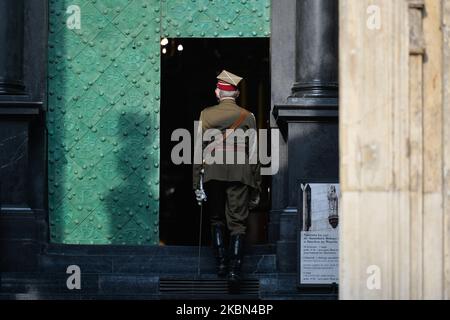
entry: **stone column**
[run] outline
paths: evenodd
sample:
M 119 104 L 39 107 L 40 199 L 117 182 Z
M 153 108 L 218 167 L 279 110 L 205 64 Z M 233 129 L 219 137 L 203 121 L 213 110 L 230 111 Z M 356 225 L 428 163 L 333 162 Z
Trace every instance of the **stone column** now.
M 339 27 L 338 0 L 298 0 L 296 10 L 297 14 L 296 39 L 296 76 L 295 83 L 292 89 L 293 97 L 298 98 L 334 98 L 338 97 L 338 41 Z
M 278 270 L 282 272 L 293 273 L 298 271 L 297 266 L 299 259 L 298 237 L 300 228 L 299 221 L 299 195 L 301 183 L 335 183 L 339 181 L 338 118 L 338 58 L 339 24 L 338 0 L 296 0 L 295 19 L 292 23 L 295 28 L 295 57 L 282 53 L 285 58 L 289 58 L 296 75 L 287 74 L 288 67 L 282 62 L 281 66 L 273 66 L 278 77 L 274 77 L 273 87 L 279 88 L 277 81 L 291 87 L 290 96 L 284 97 L 284 101 L 274 101 L 273 114 L 278 126 L 283 132 L 284 146 L 287 157 L 283 177 L 274 179 L 273 189 L 284 188 L 285 196 L 282 200 L 283 204 L 278 203 L 280 233 L 277 243 Z M 283 68 L 284 74 L 291 77 L 290 82 L 278 78 L 280 72 L 275 68 Z M 290 28 L 282 17 L 278 17 L 286 32 Z M 282 90 L 288 95 L 290 90 Z
M 0 95 L 16 95 L 24 94 L 23 72 L 24 22 L 24 4 L 23 0 L 2 0 L 0 3 L 0 48 L 3 48 L 0 51 Z

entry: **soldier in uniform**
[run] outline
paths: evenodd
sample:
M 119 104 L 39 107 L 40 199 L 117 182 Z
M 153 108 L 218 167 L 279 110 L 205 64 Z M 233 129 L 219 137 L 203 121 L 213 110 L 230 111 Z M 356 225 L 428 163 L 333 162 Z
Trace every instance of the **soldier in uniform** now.
M 206 207 L 210 218 L 213 247 L 217 263 L 217 272 L 219 277 L 224 277 L 228 274 L 228 280 L 231 286 L 238 289 L 240 281 L 240 273 L 243 257 L 243 246 L 246 233 L 249 210 L 257 206 L 259 202 L 259 196 L 261 189 L 261 179 L 259 162 L 255 163 L 250 163 L 248 155 L 249 151 L 248 140 L 245 141 L 244 151 L 247 157 L 245 163 L 235 161 L 231 164 L 225 163 L 226 155 L 223 155 L 223 163 L 207 163 L 203 160 L 203 165 L 194 164 L 193 173 L 194 188 L 197 200 L 201 201 L 205 196 L 204 192 L 199 189 L 199 176 L 202 167 L 204 173 L 203 177 L 204 187 L 207 196 Z M 217 77 L 218 81 L 215 93 L 219 103 L 202 111 L 200 117 L 202 133 L 209 129 L 217 129 L 222 132 L 225 143 L 224 153 L 229 152 L 230 139 L 233 152 L 238 153 L 236 141 L 226 137 L 226 133 L 238 129 L 245 131 L 249 129 L 257 130 L 255 116 L 250 112 L 236 104 L 236 99 L 239 95 L 238 84 L 243 79 L 225 70 Z M 229 252 L 226 252 L 224 241 L 224 232 L 229 232 L 230 237 Z M 222 144 L 213 150 L 220 153 Z M 202 149 L 204 151 L 208 143 L 203 142 Z

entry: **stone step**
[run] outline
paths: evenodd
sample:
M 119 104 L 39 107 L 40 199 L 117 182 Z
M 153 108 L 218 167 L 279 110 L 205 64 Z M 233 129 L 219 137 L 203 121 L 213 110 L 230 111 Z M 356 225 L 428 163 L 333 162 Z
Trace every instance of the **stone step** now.
M 117 298 L 152 299 L 171 299 L 181 295 L 191 299 L 195 297 L 227 298 L 227 282 L 223 279 L 219 279 L 213 274 L 205 274 L 200 277 L 193 276 L 169 275 L 163 280 L 153 274 L 82 274 L 81 279 L 81 290 L 68 290 L 66 282 L 69 275 L 61 273 L 50 274 L 32 273 L 1 273 L 0 278 L 0 296 L 9 299 L 14 297 L 18 299 L 55 299 L 59 297 L 70 299 L 83 299 L 113 297 Z M 259 292 L 259 282 L 257 278 L 248 279 L 244 277 L 243 292 L 239 298 L 258 298 Z M 160 280 L 163 284 L 164 288 L 160 287 Z M 189 288 L 184 284 L 189 283 Z M 193 291 L 194 287 L 198 289 Z
M 163 256 L 173 255 L 182 256 L 190 256 L 198 254 L 198 246 L 173 246 L 169 245 L 161 246 L 136 246 L 128 245 L 124 246 L 116 245 L 76 245 L 54 244 L 48 244 L 45 250 L 44 250 L 46 254 L 87 256 L 99 256 L 136 255 L 143 255 L 152 256 L 156 255 Z M 258 255 L 273 254 L 276 250 L 276 246 L 272 244 L 268 244 L 266 245 L 256 245 L 246 246 L 245 250 L 246 254 L 253 255 Z M 203 254 L 211 251 L 210 247 L 206 246 L 202 246 L 201 250 Z
M 338 298 L 337 292 L 315 292 L 299 291 L 296 286 L 295 275 L 274 273 L 270 274 L 246 275 L 243 280 L 248 283 L 247 289 L 239 295 L 226 293 L 226 280 L 218 279 L 216 275 L 211 273 L 203 274 L 199 277 L 194 274 L 190 275 L 182 274 L 167 274 L 161 277 L 155 274 L 97 274 L 91 273 L 81 274 L 81 290 L 68 290 L 66 282 L 69 275 L 64 273 L 1 273 L 0 278 L 0 299 L 27 300 L 34 299 L 72 299 L 76 300 L 103 299 L 141 300 L 154 299 L 244 299 L 319 300 L 330 299 L 334 300 Z M 186 284 L 191 282 L 193 289 L 188 288 Z
M 93 295 L 85 294 L 18 294 L 0 293 L 0 300 L 57 300 L 138 300 L 158 300 L 160 295 L 142 295 L 138 297 L 134 295 L 101 295 L 97 294 Z
M 53 255 L 47 254 L 40 257 L 39 270 L 46 273 L 51 272 L 60 273 L 64 273 L 69 265 L 76 265 L 80 267 L 82 273 L 139 273 L 168 274 L 172 273 L 177 274 L 181 273 L 192 274 L 196 274 L 198 266 L 198 259 L 196 255 L 182 255 L 178 256 L 174 255 L 143 255 L 95 256 L 61 255 Z M 254 274 L 275 273 L 277 267 L 275 254 L 267 254 L 262 255 L 244 255 L 243 272 L 249 274 Z M 200 261 L 200 268 L 202 273 L 215 273 L 215 260 L 210 250 L 203 250 Z
M 14 294 L 27 294 L 33 296 L 47 293 L 56 294 L 67 294 L 73 292 L 67 288 L 66 282 L 69 275 L 60 273 L 53 274 L 31 273 L 2 273 L 0 276 L 0 293 L 5 294 L 5 293 Z M 99 275 L 93 274 L 82 275 L 82 287 L 80 291 L 77 291 L 78 294 L 98 293 L 99 283 Z

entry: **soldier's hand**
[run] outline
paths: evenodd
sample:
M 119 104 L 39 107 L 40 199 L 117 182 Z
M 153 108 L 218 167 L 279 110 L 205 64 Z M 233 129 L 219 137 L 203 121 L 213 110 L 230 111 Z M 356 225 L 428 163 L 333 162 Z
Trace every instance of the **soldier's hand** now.
M 207 199 L 206 194 L 204 190 L 197 189 L 196 191 L 195 189 L 195 194 L 197 202 L 200 204 L 204 201 L 208 200 Z
M 253 195 L 252 196 L 249 202 L 249 210 L 253 210 L 254 209 L 258 206 L 260 201 L 260 197 L 259 193 L 257 193 Z

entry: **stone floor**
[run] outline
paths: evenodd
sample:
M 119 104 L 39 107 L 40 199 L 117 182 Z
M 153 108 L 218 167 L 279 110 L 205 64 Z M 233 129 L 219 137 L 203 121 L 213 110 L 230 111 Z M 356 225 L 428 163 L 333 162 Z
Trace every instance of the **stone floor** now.
M 273 248 L 268 246 L 252 247 L 247 253 L 244 260 L 244 282 L 240 294 L 230 293 L 225 280 L 218 279 L 214 272 L 214 259 L 209 248 L 202 248 L 201 255 L 200 276 L 197 272 L 197 247 L 148 247 L 144 248 L 87 246 L 53 246 L 46 249 L 40 257 L 38 271 L 17 273 L 10 270 L 0 274 L 0 299 L 130 299 L 134 300 L 151 299 L 274 299 L 278 300 L 297 299 L 337 299 L 337 293 L 331 289 L 299 290 L 296 283 L 296 274 L 278 273 L 276 259 Z M 70 275 L 65 272 L 70 265 L 78 265 L 81 271 L 81 290 L 68 290 L 66 283 L 67 279 Z

